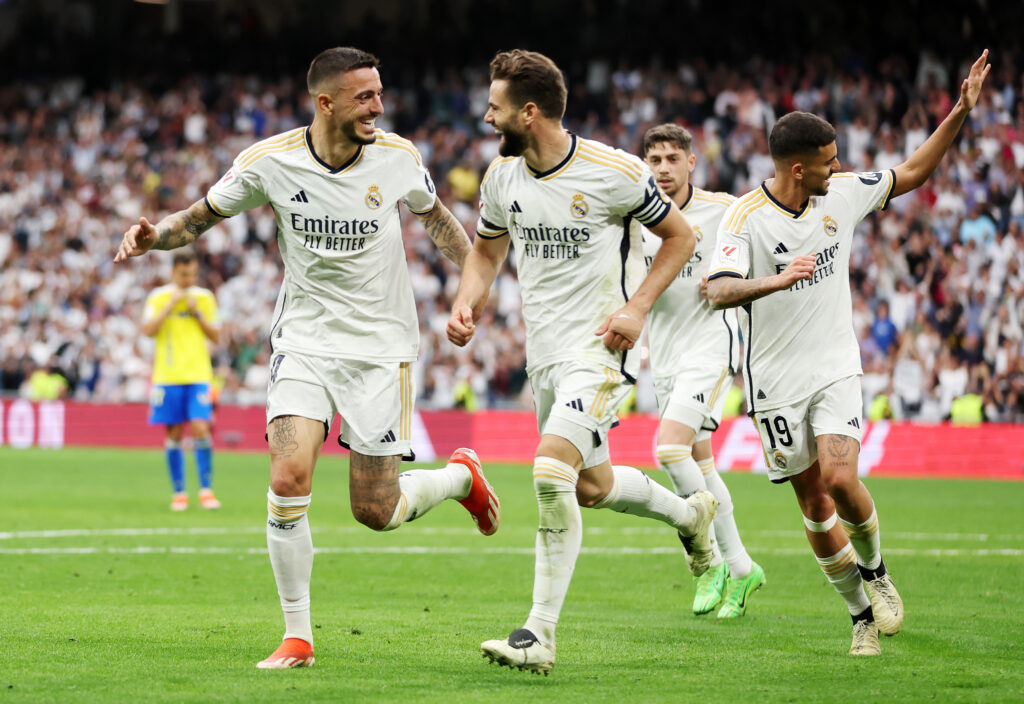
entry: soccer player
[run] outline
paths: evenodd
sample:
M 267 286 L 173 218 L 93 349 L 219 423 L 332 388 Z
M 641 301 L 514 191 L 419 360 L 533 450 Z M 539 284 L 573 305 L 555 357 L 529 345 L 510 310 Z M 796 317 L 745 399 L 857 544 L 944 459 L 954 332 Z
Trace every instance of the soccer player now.
M 211 394 L 212 368 L 207 341 L 217 344 L 220 332 L 215 298 L 212 292 L 196 285 L 199 261 L 193 252 L 183 251 L 173 255 L 171 282 L 151 292 L 146 301 L 141 329 L 144 334 L 155 339 L 150 424 L 166 426 L 165 454 L 173 492 L 172 511 L 185 511 L 188 506 L 182 445 L 185 423 L 189 423 L 200 488 L 199 503 L 203 509 L 217 509 L 221 507 L 212 490 Z
M 748 314 L 745 382 L 750 410 L 759 431 L 772 482 L 791 482 L 803 515 L 808 539 L 826 577 L 845 600 L 854 623 L 851 655 L 879 655 L 879 632 L 894 636 L 904 620 L 903 604 L 881 555 L 878 517 L 872 497 L 857 475 L 862 409 L 859 348 L 853 327 L 848 269 L 854 228 L 871 211 L 885 208 L 891 199 L 922 186 L 943 157 L 976 101 L 989 68 L 986 49 L 961 85 L 959 101 L 930 137 L 902 163 L 886 172 L 840 173 L 833 126 L 813 114 L 796 111 L 781 118 L 771 130 L 769 145 L 776 176 L 734 203 L 723 218 L 707 284 L 707 296 L 716 308 L 744 306 Z
M 717 226 L 734 198 L 728 194 L 707 192 L 690 184 L 690 176 L 696 164 L 691 133 L 679 125 L 665 124 L 647 130 L 642 143 L 642 154 L 660 188 L 673 200 L 694 230 L 697 243 L 694 253 L 675 279 L 651 307 L 648 319 L 648 336 L 660 417 L 656 454 L 660 465 L 668 473 L 677 494 L 684 496 L 703 489 L 711 492 L 720 504 L 713 522 L 714 555 L 709 570 L 698 578 L 692 611 L 700 616 L 718 608 L 717 618 L 735 618 L 744 615 L 749 596 L 766 582 L 763 569 L 751 560 L 740 538 L 733 513 L 733 504 L 729 490 L 715 469 L 710 435 L 720 423 L 727 393 L 732 384 L 740 353 L 737 316 L 735 310 L 714 311 L 701 295 L 701 282 L 715 248 Z M 651 263 L 661 247 L 661 239 L 644 233 L 644 260 Z
M 359 523 L 385 532 L 419 517 L 446 498 L 459 500 L 486 536 L 499 528 L 500 504 L 472 450 L 459 448 L 443 469 L 399 472 L 401 459 L 412 459 L 410 443 L 414 392 L 412 369 L 419 345 L 416 311 L 405 259 L 398 205 L 400 201 L 419 217 L 431 239 L 448 258 L 461 267 L 472 246 L 463 228 L 438 198 L 431 178 L 412 142 L 374 128 L 383 110 L 377 57 L 348 46 L 326 50 L 311 61 L 306 82 L 316 111 L 312 124 L 266 139 L 240 153 L 230 169 L 203 199 L 153 225 L 143 217 L 125 233 L 115 262 L 155 249 L 170 249 L 188 244 L 213 225 L 244 210 L 270 203 L 275 210 L 285 274 L 272 321 L 267 417 L 271 470 L 266 541 L 285 619 L 284 641 L 258 668 L 275 669 L 313 665 L 314 656 L 309 593 L 314 550 L 308 520 L 314 466 L 335 414 L 343 416 L 339 442 L 350 449 L 350 507 Z
M 657 186 L 645 164 L 636 157 L 569 133 L 561 127 L 567 92 L 560 70 L 549 58 L 534 52 L 517 50 L 497 53 L 490 65 L 489 107 L 484 120 L 501 133 L 500 156 L 492 163 L 482 182 L 478 235 L 467 259 L 446 333 L 453 344 L 464 345 L 474 336 L 476 315 L 513 242 L 523 300 L 528 368 L 541 437 L 532 471 L 539 510 L 533 607 L 524 625 L 505 639 L 485 641 L 481 648 L 490 661 L 546 674 L 554 666 L 556 625 L 581 546 L 582 524 L 579 506 L 603 508 L 661 520 L 679 531 L 688 545 L 687 560 L 693 574 L 703 574 L 712 558 L 709 528 L 717 503 L 708 491 L 683 500 L 637 469 L 610 465 L 607 437 L 617 409 L 630 390 L 639 367 L 639 355 L 631 352 L 651 305 L 693 252 L 694 236 L 684 218 Z M 645 278 L 640 223 L 664 241 Z

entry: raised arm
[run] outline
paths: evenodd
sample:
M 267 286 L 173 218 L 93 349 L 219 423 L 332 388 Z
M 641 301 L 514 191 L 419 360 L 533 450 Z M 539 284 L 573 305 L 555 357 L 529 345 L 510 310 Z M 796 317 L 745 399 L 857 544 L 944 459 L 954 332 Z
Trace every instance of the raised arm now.
M 892 197 L 901 195 L 917 188 L 925 182 L 937 166 L 951 145 L 970 111 L 976 105 L 982 85 L 992 66 L 987 63 L 988 52 L 987 48 L 971 67 L 968 77 L 962 82 L 960 97 L 949 114 L 924 143 L 913 152 L 907 160 L 894 168 L 895 182 Z
M 438 198 L 433 208 L 425 213 L 418 216 L 428 235 L 444 256 L 450 260 L 462 269 L 465 261 L 473 246 L 465 230 L 456 218 Z
M 645 317 L 655 301 L 670 284 L 693 253 L 696 241 L 693 230 L 677 208 L 672 207 L 664 218 L 656 225 L 650 228 L 651 232 L 663 240 L 643 282 L 623 307 L 608 316 L 595 335 L 604 336 L 604 344 L 612 350 L 632 349 L 642 330 Z
M 479 316 L 487 299 L 489 291 L 507 255 L 510 239 L 508 235 L 492 238 L 488 238 L 478 235 L 462 266 L 462 276 L 453 306 L 451 316 L 447 328 L 447 336 L 452 343 L 458 346 L 463 346 L 471 340 L 475 331 L 475 321 Z
M 797 255 L 783 271 L 776 275 L 751 279 L 743 278 L 736 274 L 720 274 L 710 280 L 706 281 L 706 297 L 715 309 L 721 309 L 742 306 L 775 292 L 787 289 L 799 280 L 811 278 L 815 265 L 815 255 Z M 704 293 L 705 285 L 702 281 L 702 293 Z
M 169 250 L 192 244 L 203 232 L 225 219 L 213 213 L 204 200 L 198 200 L 185 210 L 174 213 L 166 217 L 154 226 L 145 217 L 140 217 L 139 222 L 131 227 L 125 232 L 120 246 L 114 258 L 115 263 L 125 261 L 130 257 L 139 256 L 152 249 Z

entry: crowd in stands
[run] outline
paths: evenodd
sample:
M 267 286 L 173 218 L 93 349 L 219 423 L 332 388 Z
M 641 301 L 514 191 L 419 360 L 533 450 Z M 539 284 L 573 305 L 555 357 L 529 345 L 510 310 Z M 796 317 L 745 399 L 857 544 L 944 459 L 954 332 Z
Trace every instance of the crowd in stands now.
M 311 122 L 311 104 L 302 81 L 240 75 L 191 75 L 169 85 L 125 81 L 97 88 L 75 79 L 0 84 L 0 393 L 136 402 L 147 401 L 152 344 L 138 329 L 147 293 L 168 280 L 171 254 L 160 252 L 114 266 L 112 258 L 123 231 L 142 214 L 153 222 L 200 199 L 242 149 L 267 136 Z M 862 222 L 852 257 L 853 312 L 864 364 L 865 412 L 874 418 L 1024 420 L 1024 68 L 993 55 L 993 72 L 956 145 L 927 184 Z M 575 133 L 636 153 L 645 129 L 666 120 L 684 124 L 694 133 L 698 160 L 694 184 L 739 195 L 773 175 L 766 135 L 777 118 L 794 108 L 818 113 L 835 124 L 843 170 L 869 171 L 891 168 L 917 148 L 952 106 L 972 56 L 955 65 L 924 51 L 915 63 L 893 59 L 869 70 L 818 63 L 804 65 L 753 60 L 739 66 L 702 62 L 665 66 L 617 66 L 596 58 L 570 87 L 566 124 Z M 474 342 L 463 350 L 450 345 L 444 332 L 459 273 L 433 246 L 415 217 L 405 217 L 405 242 L 422 332 L 418 377 L 420 407 L 530 408 L 518 286 L 512 257 L 499 275 Z M 273 211 L 266 207 L 228 219 L 198 240 L 202 284 L 215 291 L 224 328 L 214 356 L 221 403 L 260 404 L 265 397 L 270 316 L 282 277 Z M 497 141 L 482 119 L 488 102 L 486 66 L 427 73 L 419 83 L 389 86 L 385 70 L 384 114 L 377 125 L 412 139 L 429 165 L 441 196 L 471 235 L 474 231 L 479 180 L 497 152 Z M 636 407 L 646 412 L 655 408 L 648 372 L 637 391 Z

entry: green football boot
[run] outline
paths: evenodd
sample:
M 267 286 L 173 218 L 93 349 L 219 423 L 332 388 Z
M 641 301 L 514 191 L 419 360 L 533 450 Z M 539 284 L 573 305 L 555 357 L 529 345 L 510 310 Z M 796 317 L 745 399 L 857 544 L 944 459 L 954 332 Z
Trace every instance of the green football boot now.
M 725 587 L 729 574 L 729 570 L 727 565 L 724 561 L 717 566 L 713 566 L 696 580 L 696 590 L 692 608 L 695 615 L 701 615 L 709 613 L 718 607 L 722 600 Z
M 722 606 L 718 613 L 716 618 L 738 618 L 745 613 L 749 597 L 766 583 L 764 571 L 757 563 L 752 563 L 751 572 L 745 577 L 736 579 L 728 578 Z

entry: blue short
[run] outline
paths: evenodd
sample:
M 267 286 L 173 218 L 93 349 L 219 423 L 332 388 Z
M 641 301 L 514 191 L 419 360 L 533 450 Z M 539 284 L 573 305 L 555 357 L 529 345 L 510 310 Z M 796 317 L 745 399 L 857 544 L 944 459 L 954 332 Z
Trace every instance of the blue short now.
M 151 390 L 149 423 L 157 425 L 177 425 L 188 421 L 199 420 L 209 421 L 212 416 L 212 406 L 210 394 L 210 386 L 207 382 L 197 384 L 173 385 L 154 385 Z

